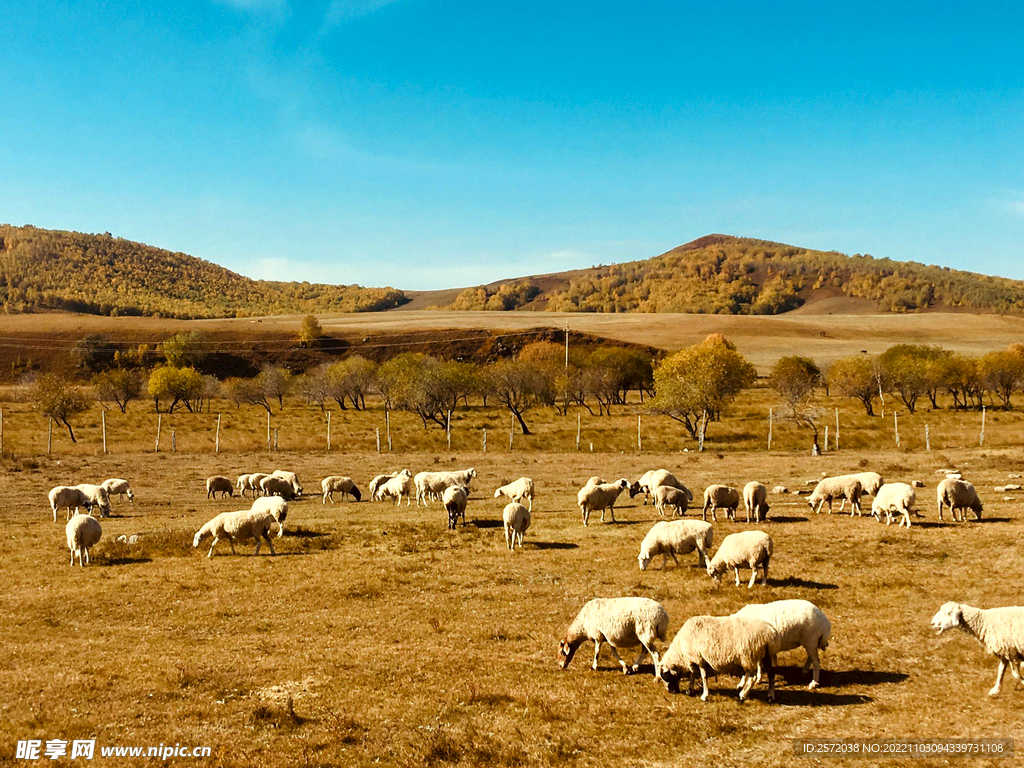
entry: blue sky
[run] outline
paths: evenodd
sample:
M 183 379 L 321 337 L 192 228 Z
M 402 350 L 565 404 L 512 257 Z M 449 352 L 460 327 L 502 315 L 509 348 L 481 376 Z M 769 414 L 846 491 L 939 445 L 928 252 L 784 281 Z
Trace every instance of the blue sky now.
M 254 277 L 435 288 L 648 257 L 711 231 L 759 237 L 813 247 L 908 259 L 1024 278 L 1024 7 L 1014 3 L 857 3 L 834 10 L 821 3 L 518 2 L 505 4 L 408 0 L 221 0 L 39 3 L 3 2 L 4 42 L 0 49 L 0 221 L 123 236 L 200 256 Z

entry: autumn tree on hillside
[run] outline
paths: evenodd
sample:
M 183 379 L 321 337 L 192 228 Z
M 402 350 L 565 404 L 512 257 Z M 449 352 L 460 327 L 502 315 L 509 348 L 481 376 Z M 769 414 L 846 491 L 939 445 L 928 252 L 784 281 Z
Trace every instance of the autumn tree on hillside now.
M 306 347 L 311 347 L 315 345 L 323 335 L 323 331 L 321 325 L 318 320 L 314 315 L 307 315 L 302 322 L 298 334 L 298 338 L 301 346 Z
M 179 403 L 184 405 L 188 411 L 195 412 L 199 410 L 206 391 L 206 383 L 202 375 L 192 367 L 179 368 L 171 365 L 157 367 L 151 374 L 148 383 L 148 390 L 154 401 L 155 411 L 160 412 L 160 401 L 171 400 L 166 412 L 172 413 Z
M 198 331 L 178 332 L 160 344 L 160 349 L 169 365 L 175 368 L 193 368 L 201 363 L 206 356 L 208 343 L 204 335 Z
M 96 375 L 93 381 L 96 392 L 97 399 L 102 403 L 114 402 L 122 413 L 126 413 L 128 405 L 131 401 L 138 398 L 142 391 L 142 374 L 136 370 L 114 369 Z
M 841 394 L 861 401 L 868 416 L 874 416 L 874 402 L 878 395 L 878 391 L 875 368 L 878 364 L 875 359 L 866 355 L 839 358 L 830 366 L 827 378 L 830 385 Z
M 342 409 L 346 409 L 346 398 L 352 405 L 356 410 L 365 410 L 366 406 L 365 397 L 374 390 L 378 365 L 372 361 L 358 355 L 353 355 L 330 365 L 328 369 L 330 381 L 330 396 L 334 398 Z
M 1005 410 L 1012 409 L 1011 396 L 1024 386 L 1024 354 L 1016 350 L 1008 349 L 987 353 L 977 361 L 980 377 L 984 387 L 998 399 Z
M 80 388 L 74 385 L 67 378 L 55 373 L 44 373 L 38 377 L 31 388 L 30 395 L 34 408 L 43 415 L 67 427 L 72 443 L 77 441 L 71 424 L 70 419 L 88 409 L 88 400 Z
M 769 379 L 770 384 L 782 400 L 783 406 L 782 417 L 787 418 L 799 426 L 806 427 L 812 431 L 813 438 L 812 453 L 817 456 L 820 452 L 818 422 L 821 417 L 821 411 L 814 403 L 815 390 L 822 384 L 822 374 L 817 365 L 809 358 L 798 356 L 786 356 L 779 359 L 772 368 Z
M 550 369 L 536 363 L 517 359 L 513 360 L 507 359 L 498 361 L 488 366 L 484 374 L 488 383 L 488 388 L 498 402 L 508 409 L 518 422 L 524 435 L 531 434 L 523 415 L 538 405 L 551 404 L 555 401 L 554 382 Z

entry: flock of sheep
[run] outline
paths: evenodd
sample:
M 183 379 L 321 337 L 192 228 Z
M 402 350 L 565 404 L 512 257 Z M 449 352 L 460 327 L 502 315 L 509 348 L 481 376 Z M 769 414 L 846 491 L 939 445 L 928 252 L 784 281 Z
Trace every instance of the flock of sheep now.
M 684 623 L 662 656 L 655 643 L 667 640 L 668 616 L 661 604 L 647 598 L 624 597 L 591 600 L 581 609 L 559 645 L 559 663 L 565 669 L 582 643 L 595 642 L 594 670 L 603 644 L 608 646 L 624 673 L 635 672 L 648 653 L 654 659 L 654 675 L 675 693 L 683 676 L 688 674 L 690 692 L 699 673 L 705 701 L 708 697 L 707 676 L 722 673 L 740 676 L 739 697 L 742 702 L 762 677 L 767 677 L 769 702 L 774 700 L 774 671 L 777 654 L 802 647 L 807 654 L 803 670 L 813 669 L 810 690 L 819 686 L 820 652 L 828 647 L 832 624 L 819 607 L 803 599 L 749 605 L 730 616 L 693 616 Z M 660 554 L 664 569 L 670 556 L 678 566 L 678 556 L 697 551 L 698 563 L 716 582 L 730 569 L 740 587 L 740 568 L 752 570 L 747 589 L 754 588 L 759 570 L 766 586 L 774 547 L 771 535 L 756 529 L 727 535 L 712 557 L 713 529 L 706 516 L 716 523 L 718 509 L 734 521 L 742 499 L 747 521 L 764 522 L 770 510 L 767 487 L 752 481 L 741 490 L 717 483 L 704 489 L 702 519 L 659 520 L 643 538 L 637 558 L 642 571 Z M 303 496 L 303 489 L 295 472 L 279 470 L 269 473 L 243 473 L 233 482 L 220 474 L 206 479 L 207 498 L 252 494 L 251 508 L 218 514 L 195 533 L 193 547 L 212 537 L 207 557 L 211 557 L 218 542 L 226 538 L 234 555 L 236 541 L 253 540 L 257 556 L 264 541 L 275 555 L 270 534 L 276 524 L 278 537 L 282 536 L 290 499 Z M 957 626 L 975 637 L 999 662 L 997 681 L 990 694 L 998 694 L 1006 667 L 1019 681 L 1024 663 L 1024 607 L 984 609 L 948 602 L 933 617 L 932 626 L 940 633 Z M 370 499 L 427 506 L 431 500 L 440 501 L 452 530 L 465 515 L 475 468 L 455 471 L 411 473 L 407 468 L 374 477 L 369 484 Z M 816 514 L 837 500 L 851 505 L 850 515 L 861 514 L 861 498 L 872 494 L 871 515 L 890 524 L 896 516 L 909 528 L 916 503 L 915 489 L 907 483 L 886 483 L 878 473 L 866 472 L 821 479 L 807 499 Z M 614 522 L 614 505 L 624 491 L 652 502 L 660 515 L 684 516 L 694 494 L 669 471 L 649 470 L 633 483 L 624 478 L 610 483 L 592 476 L 576 494 L 585 527 L 594 511 Z M 97 485 L 57 486 L 48 493 L 55 523 L 59 509 L 67 509 L 66 538 L 73 566 L 76 554 L 82 567 L 103 531 L 91 513 L 96 508 L 104 518 L 110 514 L 110 496 L 135 499 L 128 481 L 114 478 Z M 520 545 L 531 522 L 535 485 L 531 478 L 523 477 L 494 490 L 494 498 L 508 498 L 502 514 L 505 542 L 510 551 Z M 980 520 L 984 508 L 974 487 L 957 473 L 948 472 L 937 488 L 938 516 L 947 508 L 955 521 L 966 521 L 969 510 Z M 363 495 L 350 476 L 331 475 L 321 481 L 322 503 L 334 502 L 334 493 L 360 501 Z M 630 668 L 619 656 L 618 650 L 640 648 L 639 656 Z M 788 492 L 779 485 L 772 493 Z

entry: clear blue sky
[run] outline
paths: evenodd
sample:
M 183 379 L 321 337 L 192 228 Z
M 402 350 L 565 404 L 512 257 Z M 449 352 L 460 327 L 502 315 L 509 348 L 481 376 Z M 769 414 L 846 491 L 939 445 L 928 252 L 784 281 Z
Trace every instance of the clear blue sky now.
M 837 9 L 818 2 L 429 2 L 425 0 L 219 0 L 107 2 L 3 2 L 0 64 L 0 221 L 123 236 L 210 259 L 251 276 L 430 288 L 648 257 L 711 231 L 747 235 L 808 246 L 922 261 L 1024 278 L 1024 8 L 1018 3 L 852 3 Z

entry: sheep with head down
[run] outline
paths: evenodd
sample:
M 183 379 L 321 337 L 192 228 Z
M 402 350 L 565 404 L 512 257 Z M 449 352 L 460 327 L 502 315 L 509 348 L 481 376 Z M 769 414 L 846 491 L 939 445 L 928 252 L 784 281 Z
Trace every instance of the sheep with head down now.
M 528 508 L 532 513 L 532 502 L 534 498 L 535 490 L 535 485 L 532 479 L 524 476 L 517 479 L 496 489 L 494 493 L 494 498 L 497 499 L 504 496 L 512 501 L 523 503 L 524 498 L 527 502 Z
M 973 511 L 978 521 L 982 519 L 983 505 L 973 484 L 958 478 L 946 478 L 937 485 L 937 493 L 938 519 L 943 520 L 943 508 L 948 506 L 954 521 L 967 521 L 967 510 Z
M 89 515 L 77 514 L 70 518 L 66 526 L 66 542 L 71 554 L 70 565 L 74 565 L 75 554 L 78 555 L 80 568 L 89 562 L 89 550 L 101 539 L 102 531 L 100 523 Z
M 670 555 L 678 568 L 679 564 L 677 557 L 697 550 L 699 567 L 705 567 L 713 541 L 713 532 L 711 524 L 704 521 L 689 520 L 659 521 L 648 532 L 641 543 L 638 561 L 640 570 L 644 571 L 652 560 L 658 555 L 662 555 L 662 570 L 667 566 L 667 560 Z
M 654 661 L 655 678 L 660 678 L 661 662 L 656 642 L 666 640 L 669 621 L 668 614 L 660 603 L 645 597 L 593 598 L 583 606 L 567 630 L 558 648 L 558 661 L 562 669 L 567 669 L 578 648 L 586 642 L 594 642 L 595 648 L 592 669 L 597 671 L 601 646 L 606 643 L 625 675 L 638 671 L 641 663 L 648 653 Z M 641 651 L 631 668 L 619 655 L 618 649 L 629 649 L 639 647 Z
M 750 530 L 731 534 L 725 538 L 718 550 L 707 566 L 707 574 L 717 582 L 721 582 L 721 574 L 730 569 L 735 570 L 736 586 L 740 586 L 739 568 L 744 567 L 750 568 L 752 572 L 748 587 L 752 589 L 756 581 L 758 569 L 762 569 L 763 585 L 767 585 L 769 564 L 773 553 L 773 542 L 771 536 L 762 531 Z
M 234 544 L 236 539 L 254 539 L 256 546 L 253 555 L 258 555 L 261 547 L 261 540 L 266 542 L 272 555 L 276 554 L 269 533 L 275 521 L 273 515 L 263 510 L 248 509 L 221 513 L 203 525 L 195 535 L 193 541 L 193 548 L 197 548 L 206 538 L 213 537 L 207 557 L 212 557 L 213 550 L 221 539 L 228 539 L 232 554 L 236 554 Z

